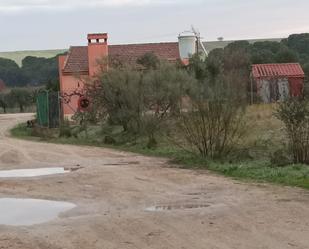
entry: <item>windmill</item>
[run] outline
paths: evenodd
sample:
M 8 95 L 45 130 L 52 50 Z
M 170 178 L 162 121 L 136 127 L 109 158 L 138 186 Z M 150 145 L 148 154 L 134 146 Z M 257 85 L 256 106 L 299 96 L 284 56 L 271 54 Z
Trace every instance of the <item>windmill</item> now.
M 197 44 L 197 53 L 201 52 L 199 50 L 200 47 L 202 50 L 202 52 L 206 58 L 208 56 L 208 52 L 205 47 L 202 41 L 201 40 L 200 32 L 192 25 L 191 27 L 192 33 L 196 36 Z
M 201 37 L 199 31 L 192 26 L 191 30 L 185 31 L 179 34 L 178 38 L 179 42 L 179 47 L 180 57 L 183 62 L 188 63 L 190 59 L 194 54 L 198 54 L 201 58 L 201 59 L 205 59 L 208 55 L 208 53 L 204 45 L 201 40 Z

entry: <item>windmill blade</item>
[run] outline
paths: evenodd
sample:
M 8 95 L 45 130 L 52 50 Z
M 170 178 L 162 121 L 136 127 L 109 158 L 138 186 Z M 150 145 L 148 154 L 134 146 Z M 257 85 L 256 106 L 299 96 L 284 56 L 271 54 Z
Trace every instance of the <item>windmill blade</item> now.
M 202 48 L 202 49 L 206 56 L 208 56 L 208 52 L 205 47 L 202 41 L 200 39 L 199 41 L 200 45 Z
M 191 24 L 191 29 L 194 34 L 198 37 L 200 37 L 200 32 L 192 25 Z
M 205 47 L 202 41 L 201 40 L 199 29 L 198 31 L 192 24 L 191 27 L 192 31 L 196 36 L 198 41 L 198 45 L 201 46 L 201 47 L 203 51 L 207 58 L 208 55 L 208 52 Z

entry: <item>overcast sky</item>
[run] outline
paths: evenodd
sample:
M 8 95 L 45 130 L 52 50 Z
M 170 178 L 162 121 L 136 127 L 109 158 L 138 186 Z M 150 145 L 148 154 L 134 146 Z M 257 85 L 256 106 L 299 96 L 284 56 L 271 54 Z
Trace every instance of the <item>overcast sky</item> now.
M 222 35 L 226 39 L 267 38 L 285 37 L 292 33 L 309 32 L 309 0 L 298 0 L 294 1 L 288 0 L 0 0 L 0 21 L 1 25 L 0 40 L 0 51 L 52 49 L 59 48 L 67 48 L 71 45 L 86 45 L 86 34 L 93 32 L 108 32 L 110 37 L 109 43 L 114 44 L 168 41 L 176 41 L 179 33 L 190 28 L 191 24 L 198 28 L 205 40 L 215 40 Z

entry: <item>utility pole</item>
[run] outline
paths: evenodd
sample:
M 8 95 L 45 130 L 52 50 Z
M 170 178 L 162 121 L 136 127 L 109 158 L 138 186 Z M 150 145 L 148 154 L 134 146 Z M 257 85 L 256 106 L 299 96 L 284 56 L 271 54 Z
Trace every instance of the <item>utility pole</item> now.
M 197 54 L 199 51 L 199 47 L 201 47 L 203 52 L 204 52 L 207 58 L 208 54 L 208 53 L 204 45 L 201 41 L 200 32 L 195 29 L 193 25 L 191 27 L 192 31 L 195 35 L 197 39 Z

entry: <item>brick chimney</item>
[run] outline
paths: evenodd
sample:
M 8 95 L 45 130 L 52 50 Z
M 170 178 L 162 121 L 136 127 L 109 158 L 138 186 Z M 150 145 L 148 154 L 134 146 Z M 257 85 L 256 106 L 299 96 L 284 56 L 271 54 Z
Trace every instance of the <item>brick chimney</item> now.
M 93 76 L 100 70 L 102 65 L 101 64 L 108 55 L 108 42 L 107 44 L 108 38 L 108 34 L 106 33 L 101 33 L 97 34 L 88 34 L 87 38 L 88 40 L 88 50 L 89 76 Z M 107 63 L 104 67 L 105 69 L 105 66 L 107 70 Z

